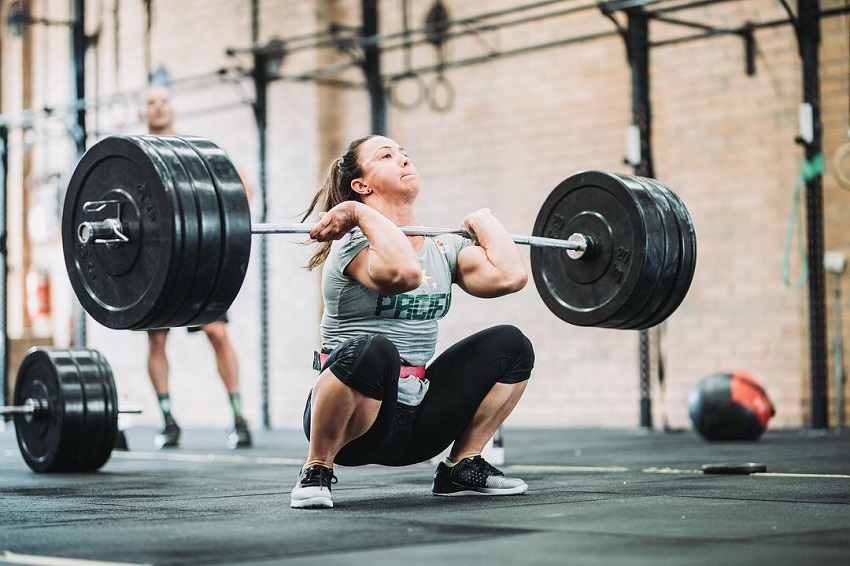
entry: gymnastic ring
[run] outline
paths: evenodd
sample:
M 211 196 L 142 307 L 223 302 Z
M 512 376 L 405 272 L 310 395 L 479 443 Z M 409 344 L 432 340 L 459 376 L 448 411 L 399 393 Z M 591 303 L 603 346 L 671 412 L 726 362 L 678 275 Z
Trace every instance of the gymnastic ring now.
M 453 107 L 455 98 L 455 90 L 450 81 L 444 75 L 440 74 L 435 79 L 429 90 L 429 105 L 432 110 L 439 112 L 447 112 Z M 443 96 L 439 97 L 442 92 Z
M 842 163 L 850 154 L 850 142 L 846 142 L 838 147 L 834 155 L 832 172 L 839 185 L 840 186 L 845 189 L 850 189 L 850 175 L 842 170 Z
M 421 75 L 411 72 L 391 80 L 388 90 L 388 98 L 391 104 L 403 110 L 412 110 L 421 105 L 427 96 L 428 87 Z M 415 83 L 415 97 L 411 100 L 403 101 L 398 89 L 401 83 Z

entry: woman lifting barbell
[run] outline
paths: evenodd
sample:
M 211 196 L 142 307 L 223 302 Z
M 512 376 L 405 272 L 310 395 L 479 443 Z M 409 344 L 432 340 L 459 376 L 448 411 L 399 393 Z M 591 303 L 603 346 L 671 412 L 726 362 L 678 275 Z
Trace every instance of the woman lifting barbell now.
M 437 344 L 437 321 L 449 311 L 452 282 L 477 297 L 495 297 L 519 291 L 527 282 L 527 271 L 516 245 L 494 214 L 483 208 L 464 217 L 463 228 L 476 236 L 477 243 L 457 234 L 406 236 L 398 226 L 419 224 L 413 207 L 421 188 L 418 173 L 404 149 L 384 136 L 368 136 L 351 142 L 344 154 L 329 166 L 324 183 L 312 201 L 305 218 L 318 208 L 324 212 L 309 234 L 319 244 L 308 267 L 323 267 L 324 310 L 321 327 L 322 353 L 317 353 L 316 369 L 321 371 L 304 408 L 304 429 L 310 444 L 307 458 L 291 496 L 292 508 L 333 507 L 331 485 L 336 482 L 333 465 L 356 466 L 370 464 L 401 466 L 429 460 L 454 443 L 448 458 L 437 466 L 431 490 L 436 496 L 469 493 L 504 495 L 525 493 L 528 486 L 522 479 L 507 477 L 481 457 L 482 449 L 521 399 L 533 367 L 534 355 L 530 341 L 515 326 L 503 325 L 482 330 L 451 346 L 430 362 Z

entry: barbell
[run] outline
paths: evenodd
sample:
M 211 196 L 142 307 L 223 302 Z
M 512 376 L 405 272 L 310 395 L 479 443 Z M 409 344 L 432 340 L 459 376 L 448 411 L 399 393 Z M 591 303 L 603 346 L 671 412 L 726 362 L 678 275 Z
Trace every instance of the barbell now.
M 14 394 L 14 405 L 0 407 L 0 415 L 13 415 L 19 449 L 27 465 L 36 472 L 84 472 L 97 470 L 108 460 L 114 447 L 118 430 L 117 418 L 119 413 L 141 413 L 141 408 L 128 406 L 119 407 L 113 375 L 108 362 L 98 351 L 90 349 L 68 349 L 48 347 L 34 347 L 27 352 L 18 370 Z
M 247 197 L 238 173 L 226 153 L 212 141 L 196 137 L 119 135 L 108 137 L 93 145 L 76 164 L 66 194 L 61 225 L 64 257 L 72 288 L 84 309 L 100 324 L 111 328 L 136 330 L 201 325 L 217 320 L 231 305 L 243 283 L 249 260 L 252 234 L 309 233 L 312 224 L 252 224 Z M 696 236 L 690 214 L 681 199 L 665 185 L 653 179 L 590 169 L 570 175 L 549 194 L 536 218 L 531 236 L 511 236 L 516 243 L 531 245 L 530 260 L 535 285 L 546 306 L 561 319 L 573 325 L 623 329 L 646 329 L 667 319 L 682 302 L 690 286 L 696 265 Z M 414 226 L 401 228 L 408 235 L 468 234 L 461 230 Z

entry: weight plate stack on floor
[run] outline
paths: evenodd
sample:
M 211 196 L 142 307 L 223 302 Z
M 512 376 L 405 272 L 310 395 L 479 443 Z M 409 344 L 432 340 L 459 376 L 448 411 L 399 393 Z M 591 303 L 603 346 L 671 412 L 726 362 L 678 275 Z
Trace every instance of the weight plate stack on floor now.
M 111 368 L 103 355 L 95 350 L 65 350 L 69 359 L 76 367 L 83 391 L 85 419 L 85 429 L 74 470 L 85 472 L 98 470 L 107 462 L 115 446 L 118 432 L 118 398 Z
M 107 362 L 97 351 L 84 349 L 33 348 L 26 355 L 18 371 L 14 396 L 15 404 L 21 406 L 34 402 L 37 409 L 33 414 L 15 414 L 14 419 L 19 448 L 27 465 L 36 472 L 91 471 L 99 469 L 109 458 L 115 443 L 118 416 L 117 395 L 111 371 Z

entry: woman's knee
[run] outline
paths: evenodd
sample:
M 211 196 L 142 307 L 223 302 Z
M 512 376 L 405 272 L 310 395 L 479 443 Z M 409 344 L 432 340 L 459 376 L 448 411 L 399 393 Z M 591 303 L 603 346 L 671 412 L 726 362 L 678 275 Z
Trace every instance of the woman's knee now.
M 364 347 L 359 366 L 359 372 L 376 377 L 384 389 L 398 379 L 400 367 L 400 355 L 395 345 L 386 337 L 374 334 Z
M 370 339 L 364 348 L 364 355 L 368 355 L 372 363 L 380 364 L 388 361 L 393 362 L 401 357 L 395 345 L 387 338 L 381 335 L 370 335 Z
M 397 381 L 400 367 L 400 357 L 397 349 L 393 343 L 385 337 L 378 335 L 368 335 L 364 334 L 348 340 L 334 350 L 326 363 L 325 368 L 329 368 L 343 383 L 368 396 L 379 400 L 383 398 L 383 392 Z
M 517 383 L 529 379 L 535 362 L 535 355 L 533 345 L 528 337 L 518 328 L 512 325 L 501 325 L 493 328 L 495 335 L 494 339 L 503 352 L 509 353 L 510 358 L 509 366 L 499 382 L 504 383 Z

